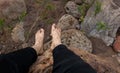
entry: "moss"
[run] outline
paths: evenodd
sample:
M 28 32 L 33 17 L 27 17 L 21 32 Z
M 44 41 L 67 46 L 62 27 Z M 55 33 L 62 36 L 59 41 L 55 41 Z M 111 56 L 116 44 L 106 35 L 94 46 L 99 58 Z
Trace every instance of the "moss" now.
M 46 24 L 52 24 L 54 21 L 54 19 L 52 18 L 50 18 L 46 20 Z
M 23 21 L 26 15 L 27 15 L 26 11 L 24 12 L 22 12 L 18 19 L 20 20 L 18 21 Z
M 85 21 L 84 20 L 84 17 L 82 15 L 79 20 L 81 22 Z
M 48 24 L 52 24 L 54 22 L 54 18 L 53 13 L 54 13 L 56 9 L 54 4 L 53 4 L 51 0 L 45 0 L 41 3 L 42 7 L 42 8 L 40 12 L 40 16 L 39 14 L 41 21 L 42 19 L 43 23 Z
M 78 5 L 78 10 L 81 15 L 81 16 L 85 16 L 85 13 L 86 9 L 85 5 L 80 5 L 79 7 Z
M 98 22 L 97 25 L 97 29 L 98 31 L 102 30 L 106 30 L 107 28 L 107 24 L 106 26 L 105 22 L 101 21 L 102 22 Z
M 41 0 L 36 0 L 36 3 L 40 4 L 44 1 Z
M 95 5 L 95 17 L 101 10 L 102 3 L 100 1 L 96 0 Z
M 48 3 L 45 7 L 45 9 L 50 11 L 51 10 L 55 10 L 55 6 L 51 3 Z
M 4 19 L 0 19 L 0 30 L 3 29 L 5 21 Z
M 90 6 L 84 3 L 84 4 L 78 6 L 78 10 L 81 15 L 81 16 L 79 20 L 81 22 L 85 21 L 84 20 L 84 16 L 85 18 L 86 13 Z

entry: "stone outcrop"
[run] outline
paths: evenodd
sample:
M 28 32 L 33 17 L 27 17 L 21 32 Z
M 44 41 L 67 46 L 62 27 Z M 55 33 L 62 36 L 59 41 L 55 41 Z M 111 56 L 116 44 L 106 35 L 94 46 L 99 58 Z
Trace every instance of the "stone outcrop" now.
M 80 14 L 81 15 L 79 11 L 78 12 L 78 7 L 76 3 L 74 1 L 70 1 L 66 4 L 65 8 L 66 12 L 71 15 L 77 18 L 80 18 Z
M 25 40 L 24 33 L 25 31 L 23 27 L 23 22 L 19 22 L 21 23 L 17 23 L 15 27 L 12 31 L 11 36 L 14 42 L 24 42 Z
M 75 29 L 77 27 L 75 26 L 79 24 L 78 20 L 73 17 L 72 15 L 66 14 L 62 16 L 58 22 L 58 24 L 57 24 L 59 28 L 61 28 L 63 30 L 71 29 Z
M 85 31 L 87 34 L 87 35 L 99 38 L 101 38 L 106 44 L 108 46 L 112 44 L 116 36 L 117 29 L 120 27 L 119 21 L 120 19 L 120 15 L 119 17 L 120 13 L 120 5 L 116 2 L 120 2 L 117 0 L 97 0 L 97 2 L 96 0 L 90 9 L 89 9 L 86 16 L 85 17 L 84 21 L 81 25 L 81 30 Z M 97 12 L 96 14 L 94 13 Z
M 68 47 L 72 47 L 80 49 L 87 51 L 91 53 L 93 49 L 92 48 L 92 44 L 90 40 L 83 34 L 84 33 L 80 31 L 75 29 L 68 29 L 70 30 L 63 31 L 62 34 L 62 43 L 66 45 Z

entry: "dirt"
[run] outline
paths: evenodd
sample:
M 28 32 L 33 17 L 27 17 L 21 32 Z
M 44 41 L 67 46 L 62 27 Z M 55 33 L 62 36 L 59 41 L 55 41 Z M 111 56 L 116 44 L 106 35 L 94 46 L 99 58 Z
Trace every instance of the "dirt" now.
M 112 63 L 117 67 L 115 68 L 120 68 L 119 63 L 116 58 L 117 57 L 117 53 L 115 52 L 111 46 L 106 46 L 104 42 L 100 39 L 92 37 L 89 37 L 90 41 L 91 40 L 93 47 L 93 54 L 98 56 L 102 58 L 102 59 Z
M 37 30 L 41 28 L 44 28 L 45 30 L 45 41 L 43 42 L 47 42 L 49 40 L 49 36 L 51 29 L 51 24 L 53 23 L 57 23 L 59 18 L 64 14 L 65 14 L 64 8 L 65 2 L 64 0 L 49 0 L 49 2 L 43 2 L 47 0 L 45 0 L 41 2 L 40 1 L 42 0 L 25 0 L 25 1 L 27 8 L 27 14 L 24 18 L 23 22 L 24 22 L 25 35 L 26 39 L 24 43 L 22 42 L 16 43 L 11 40 L 11 34 L 12 30 L 19 21 L 17 20 L 9 21 L 8 20 L 4 26 L 5 27 L 1 30 L 0 31 L 0 49 L 2 53 L 6 53 L 14 51 L 22 48 L 22 44 L 27 43 L 29 47 L 30 46 L 34 44 L 34 35 Z M 45 9 L 45 8 L 47 4 L 52 5 L 54 5 L 54 9 L 48 10 Z M 51 19 L 51 21 L 47 21 L 50 19 Z M 45 15 L 43 14 L 46 13 Z M 37 19 L 38 17 L 38 21 Z M 42 18 L 43 17 L 45 18 Z
M 24 19 L 23 21 L 24 23 L 25 35 L 26 39 L 24 43 L 22 42 L 16 43 L 11 40 L 11 35 L 12 29 L 16 26 L 14 25 L 20 21 L 16 20 L 10 21 L 7 21 L 2 30 L 0 30 L 0 52 L 4 54 L 5 53 L 11 52 L 22 48 L 22 44 L 27 43 L 29 47 L 30 46 L 33 45 L 34 41 L 34 35 L 37 30 L 41 28 L 44 28 L 45 30 L 45 38 L 44 43 L 45 43 L 50 40 L 50 36 L 49 33 L 50 35 L 51 25 L 53 23 L 57 23 L 61 16 L 65 14 L 64 7 L 67 0 L 54 0 L 50 1 L 50 4 L 54 5 L 55 8 L 52 10 L 46 10 L 45 7 L 46 3 L 42 3 L 38 1 L 42 1 L 40 0 L 25 0 L 25 1 L 27 8 L 27 14 Z M 97 39 L 90 37 L 92 38 L 90 38 L 93 44 L 93 50 L 94 48 L 93 54 L 94 54 L 101 57 L 105 60 L 111 60 L 111 61 L 114 65 L 116 68 L 120 68 L 119 64 L 116 59 L 116 58 L 111 57 L 117 54 L 113 51 L 111 47 L 106 47 L 104 43 L 98 44 L 102 41 L 100 40 L 98 41 Z M 43 0 L 44 1 L 46 0 Z M 44 15 L 46 16 L 43 16 Z M 52 20 L 49 20 L 50 19 Z

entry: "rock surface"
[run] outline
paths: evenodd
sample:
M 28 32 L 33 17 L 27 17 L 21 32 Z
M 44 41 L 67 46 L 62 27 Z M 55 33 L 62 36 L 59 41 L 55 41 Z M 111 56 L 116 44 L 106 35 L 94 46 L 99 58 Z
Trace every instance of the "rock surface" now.
M 106 44 L 108 46 L 112 44 L 116 35 L 117 30 L 120 26 L 119 22 L 120 18 L 120 6 L 114 2 L 117 2 L 117 0 L 98 0 L 98 3 L 102 5 L 100 6 L 99 6 L 101 10 L 95 15 L 95 11 L 97 6 L 96 7 L 96 2 L 94 2 L 94 3 L 90 9 L 88 11 L 83 23 L 81 25 L 81 30 L 85 31 L 89 36 L 97 37 L 102 39 Z M 103 29 L 104 27 L 104 31 Z
M 76 19 L 72 16 L 68 14 L 66 14 L 62 16 L 58 22 L 58 24 L 57 24 L 59 28 L 61 28 L 63 30 L 71 29 L 72 28 L 76 28 L 76 25 L 80 24 L 79 23 L 77 19 Z
M 92 43 L 91 42 L 81 31 L 73 29 L 68 29 L 70 30 L 63 31 L 62 34 L 62 43 L 66 45 L 68 47 L 72 47 L 81 49 L 87 51 L 91 53 L 92 51 Z
M 14 42 L 24 42 L 25 41 L 24 32 L 23 23 L 22 22 L 17 24 L 16 25 L 15 27 L 12 31 L 11 36 Z
M 72 51 L 79 56 L 85 61 L 93 67 L 97 72 L 98 73 L 120 73 L 120 70 L 114 67 L 114 66 L 111 62 L 104 60 L 101 58 L 91 54 L 85 51 L 78 49 L 70 48 L 71 52 Z M 53 63 L 52 54 L 51 56 L 52 50 L 51 52 L 49 48 L 43 55 L 44 56 L 39 56 L 38 59 L 35 64 L 31 67 L 30 72 L 31 73 L 39 73 L 37 72 L 42 73 L 52 73 L 52 69 Z
M 78 7 L 76 3 L 74 1 L 70 1 L 66 4 L 65 8 L 66 12 L 71 15 L 77 18 L 80 18 L 80 14 L 81 15 L 79 11 L 78 12 Z
M 61 37 L 62 43 L 68 47 L 72 47 L 76 48 L 81 49 L 83 50 L 91 53 L 92 51 L 93 50 L 91 41 L 80 31 L 75 29 L 68 29 L 70 30 L 66 30 L 62 32 L 62 36 Z M 50 48 L 51 42 L 50 40 L 49 42 L 47 42 L 44 46 L 45 51 L 46 49 Z
M 78 4 L 82 4 L 83 2 L 83 0 L 75 0 L 75 3 Z
M 24 0 L 0 0 L 0 18 L 3 19 L 15 19 L 20 16 L 23 12 L 26 12 L 26 8 Z
M 107 57 L 111 57 L 111 56 L 116 54 L 117 53 L 113 51 L 112 47 L 106 45 L 103 40 L 102 40 L 98 38 L 93 37 L 89 37 L 90 41 L 91 40 L 93 48 L 93 50 L 92 54 L 94 54 L 98 56 L 106 58 Z

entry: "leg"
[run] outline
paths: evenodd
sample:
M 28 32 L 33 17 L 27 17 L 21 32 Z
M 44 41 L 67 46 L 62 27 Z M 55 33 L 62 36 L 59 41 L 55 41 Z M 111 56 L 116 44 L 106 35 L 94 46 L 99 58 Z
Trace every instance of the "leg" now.
M 69 49 L 65 46 L 61 44 L 61 33 L 60 29 L 55 27 L 55 24 L 53 24 L 52 27 L 51 34 L 53 38 L 52 41 L 53 56 L 54 61 L 53 68 L 53 73 L 96 73 L 94 69 L 88 64 L 82 60 L 79 56 L 75 55 L 72 51 L 68 50 Z
M 34 45 L 31 47 L 30 47 L 20 50 L 10 53 L 9 53 L 5 55 L 3 55 L 3 58 L 8 61 L 11 61 L 13 63 L 9 65 L 12 65 L 10 66 L 14 65 L 15 66 L 15 70 L 16 69 L 21 73 L 27 73 L 27 71 L 28 71 L 30 66 L 35 62 L 37 58 L 37 53 L 38 55 L 40 51 L 41 51 L 43 43 L 44 35 L 44 31 L 45 30 L 41 29 L 36 33 L 35 38 L 35 45 Z M 2 67 L 1 65 L 0 67 Z
M 52 50 L 57 46 L 61 44 L 62 44 L 61 41 L 61 29 L 56 27 L 55 23 L 54 25 L 53 23 L 51 31 L 52 41 L 51 48 Z
M 27 73 L 29 69 L 30 66 L 35 62 L 37 58 L 37 54 L 35 50 L 33 48 L 29 47 L 13 52 L 3 55 L 3 59 L 10 63 L 11 62 L 10 66 L 11 65 L 10 67 L 15 67 L 12 69 L 16 70 L 16 68 L 18 72 L 23 73 Z
M 39 54 L 43 52 L 43 46 L 44 34 L 44 29 L 40 29 L 39 32 L 38 30 L 35 36 L 35 43 L 32 47 L 36 50 L 37 54 Z

